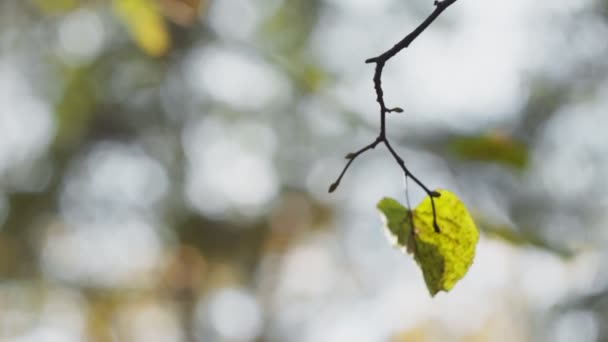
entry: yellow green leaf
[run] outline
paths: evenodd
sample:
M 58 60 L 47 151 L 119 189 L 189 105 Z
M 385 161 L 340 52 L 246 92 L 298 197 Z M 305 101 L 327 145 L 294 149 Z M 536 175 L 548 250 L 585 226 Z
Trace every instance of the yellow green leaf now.
M 463 203 L 452 193 L 446 190 L 438 190 L 440 197 L 434 198 L 437 223 L 441 232 L 436 232 L 433 225 L 433 212 L 431 200 L 428 196 L 411 212 L 393 199 L 385 198 L 378 203 L 378 209 L 381 213 L 389 235 L 393 237 L 397 245 L 413 255 L 421 269 L 429 292 L 433 296 L 440 291 L 449 291 L 466 273 L 473 261 L 476 247 L 479 237 L 478 229 Z
M 411 221 L 408 210 L 397 201 L 391 198 L 384 198 L 378 202 L 377 207 L 381 213 L 381 217 L 387 229 L 388 236 L 396 246 L 403 248 L 404 252 L 412 253 L 412 234 Z
M 142 50 L 149 55 L 154 56 L 161 56 L 165 54 L 169 48 L 170 44 L 170 37 L 164 20 L 155 0 L 114 0 L 114 10 L 118 17 L 123 21 L 133 39 Z

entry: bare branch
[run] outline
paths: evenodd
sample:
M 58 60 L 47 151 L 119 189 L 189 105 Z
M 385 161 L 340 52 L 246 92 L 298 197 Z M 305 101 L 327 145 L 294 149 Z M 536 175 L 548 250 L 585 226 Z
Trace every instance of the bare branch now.
M 441 231 L 437 224 L 434 198 L 441 196 L 438 192 L 430 190 L 427 186 L 409 171 L 403 160 L 390 144 L 386 134 L 386 114 L 392 112 L 400 113 L 404 111 L 399 107 L 387 108 L 384 100 L 384 96 L 381 79 L 383 70 L 386 62 L 410 45 L 444 10 L 458 0 L 443 0 L 434 2 L 435 8 L 433 12 L 415 29 L 392 47 L 380 55 L 366 60 L 366 63 L 376 63 L 373 79 L 374 87 L 376 94 L 376 99 L 380 108 L 380 131 L 378 137 L 373 142 L 359 150 L 346 156 L 349 160 L 337 179 L 329 188 L 329 192 L 335 191 L 339 185 L 341 180 L 350 166 L 358 156 L 382 143 L 385 145 L 406 176 L 412 178 L 416 184 L 422 188 L 430 198 L 433 210 L 434 228 L 437 233 Z

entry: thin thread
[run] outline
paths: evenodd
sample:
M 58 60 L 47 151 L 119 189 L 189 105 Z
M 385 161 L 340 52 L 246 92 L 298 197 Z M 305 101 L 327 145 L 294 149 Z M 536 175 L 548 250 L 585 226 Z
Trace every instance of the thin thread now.
M 409 196 L 408 176 L 405 172 L 404 174 L 404 184 L 405 198 L 406 204 L 409 210 L 411 211 L 412 209 Z

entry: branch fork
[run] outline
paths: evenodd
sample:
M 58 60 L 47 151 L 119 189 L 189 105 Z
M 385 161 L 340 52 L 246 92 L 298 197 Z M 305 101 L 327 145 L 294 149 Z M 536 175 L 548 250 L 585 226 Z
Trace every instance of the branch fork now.
M 335 182 L 330 185 L 329 190 L 330 193 L 336 190 L 347 170 L 357 157 L 369 150 L 373 149 L 380 144 L 384 144 L 397 163 L 403 171 L 406 177 L 410 178 L 430 196 L 433 212 L 433 221 L 435 232 L 439 233 L 440 229 L 437 224 L 434 198 L 441 196 L 437 191 L 432 191 L 409 170 L 402 159 L 392 146 L 389 141 L 386 134 L 386 114 L 391 112 L 402 113 L 403 109 L 399 107 L 387 108 L 384 101 L 384 96 L 381 79 L 383 70 L 386 63 L 401 51 L 406 48 L 448 7 L 458 0 L 448 0 L 434 1 L 434 2 L 435 9 L 419 26 L 392 47 L 380 55 L 366 60 L 365 63 L 371 64 L 375 63 L 375 68 L 373 80 L 376 97 L 380 110 L 380 132 L 374 141 L 355 152 L 349 153 L 345 157 L 348 161 Z

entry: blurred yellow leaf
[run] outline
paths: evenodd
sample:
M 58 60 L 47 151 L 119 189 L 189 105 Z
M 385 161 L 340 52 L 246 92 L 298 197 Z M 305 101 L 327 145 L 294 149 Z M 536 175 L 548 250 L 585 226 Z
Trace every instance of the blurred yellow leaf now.
M 456 195 L 446 190 L 438 190 L 441 196 L 434 198 L 437 222 L 441 232 L 435 232 L 433 224 L 433 211 L 430 197 L 427 197 L 411 212 L 394 199 L 384 198 L 377 205 L 390 236 L 394 239 L 396 245 L 405 248 L 407 252 L 412 254 L 422 271 L 429 293 L 433 296 L 440 291 L 449 291 L 466 273 L 474 258 L 476 245 L 479 238 L 479 232 L 466 208 Z
M 124 23 L 133 39 L 142 50 L 149 55 L 154 56 L 162 56 L 167 52 L 170 46 L 170 37 L 164 20 L 155 0 L 114 0 L 113 4 L 114 10 L 118 16 Z
M 464 136 L 455 138 L 449 143 L 449 147 L 452 153 L 458 157 L 467 160 L 485 161 L 498 163 L 518 169 L 522 169 L 526 166 L 528 159 L 528 153 L 527 146 L 506 135 L 499 132 L 475 136 Z

